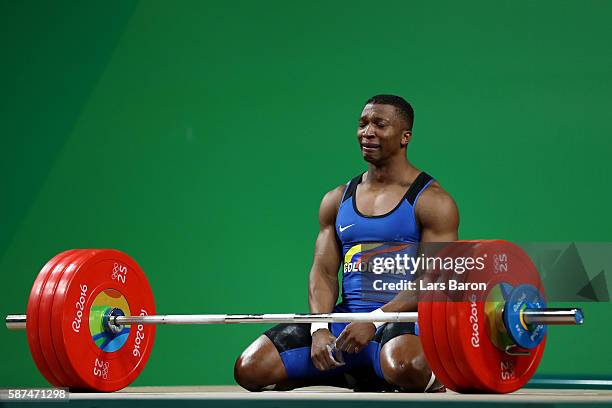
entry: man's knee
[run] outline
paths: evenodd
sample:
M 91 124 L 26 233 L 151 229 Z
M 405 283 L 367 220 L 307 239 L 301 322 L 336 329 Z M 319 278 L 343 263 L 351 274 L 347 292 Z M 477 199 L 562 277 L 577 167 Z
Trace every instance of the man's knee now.
M 259 367 L 255 360 L 243 354 L 239 356 L 234 365 L 234 378 L 237 384 L 250 391 L 261 391 L 267 384 L 262 384 L 262 378 L 259 374 Z
M 244 388 L 250 391 L 261 391 L 266 388 L 285 380 L 286 375 L 285 370 L 279 355 L 271 341 L 266 336 L 262 336 L 245 349 L 236 361 L 234 367 L 234 378 L 237 383 Z
M 388 341 L 383 347 L 381 351 L 381 367 L 383 375 L 386 381 L 406 391 L 417 392 L 424 392 L 428 385 L 431 379 L 431 371 L 425 357 L 418 337 L 408 334 L 404 334 L 396 337 Z
M 427 365 L 420 361 L 420 356 L 410 359 L 405 359 L 401 358 L 395 359 L 390 359 L 383 365 L 382 370 L 386 381 L 401 388 L 402 390 L 412 392 L 424 392 L 431 378 L 431 371 Z

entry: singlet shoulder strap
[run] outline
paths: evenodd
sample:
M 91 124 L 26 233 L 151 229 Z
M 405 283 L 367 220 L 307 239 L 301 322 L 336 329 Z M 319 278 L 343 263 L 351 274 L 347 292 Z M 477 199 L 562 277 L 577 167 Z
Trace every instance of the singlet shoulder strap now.
M 356 190 L 357 186 L 361 181 L 364 173 L 362 173 L 349 181 L 343 195 L 341 203 L 342 203 L 354 195 Z
M 417 177 L 410 187 L 406 193 L 405 198 L 409 203 L 409 204 L 413 206 L 421 192 L 430 184 L 433 179 L 430 175 L 422 171 Z

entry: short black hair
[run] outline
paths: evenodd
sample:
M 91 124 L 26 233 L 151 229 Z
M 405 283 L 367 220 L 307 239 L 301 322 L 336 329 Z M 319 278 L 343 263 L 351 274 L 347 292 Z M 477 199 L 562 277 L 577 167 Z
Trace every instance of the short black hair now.
M 365 105 L 370 104 L 382 104 L 391 105 L 395 107 L 400 117 L 404 119 L 409 130 L 412 130 L 414 119 L 414 111 L 411 105 L 403 98 L 399 96 L 387 94 L 381 94 L 373 96 L 366 101 Z

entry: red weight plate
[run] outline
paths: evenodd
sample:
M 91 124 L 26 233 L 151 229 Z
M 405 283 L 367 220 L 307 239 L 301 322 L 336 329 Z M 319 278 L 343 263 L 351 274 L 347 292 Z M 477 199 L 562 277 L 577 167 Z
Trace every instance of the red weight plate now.
M 440 382 L 450 389 L 457 390 L 457 386 L 448 373 L 438 354 L 434 337 L 432 321 L 432 300 L 424 298 L 423 300 L 419 301 L 418 310 L 419 338 L 427 361 L 432 371 Z
M 537 347 L 529 351 L 528 355 L 511 355 L 495 346 L 487 330 L 489 323 L 485 310 L 485 299 L 489 291 L 503 282 L 515 286 L 529 283 L 543 292 L 541 280 L 535 267 L 527 254 L 517 246 L 507 241 L 481 241 L 470 248 L 470 256 L 484 258 L 484 269 L 480 271 L 472 271 L 467 277 L 466 282 L 477 283 L 486 283 L 487 291 L 465 290 L 463 301 L 448 303 L 447 308 L 456 318 L 456 322 L 450 322 L 448 333 L 450 342 L 455 345 L 452 350 L 457 365 L 468 379 L 475 379 L 479 382 L 474 389 L 488 392 L 503 393 L 513 392 L 526 384 L 537 368 L 544 350 L 545 340 Z
M 459 319 L 456 313 L 455 303 L 461 300 L 462 291 L 455 291 L 453 294 L 453 300 L 449 302 L 445 305 L 447 323 L 446 332 L 448 344 L 454 346 L 450 349 L 451 355 L 447 357 L 450 364 L 455 367 L 461 374 L 465 382 L 459 392 L 464 393 L 475 393 L 480 392 L 484 389 L 479 379 L 473 375 L 473 373 L 467 370 L 460 364 L 458 364 L 455 358 L 457 344 L 455 336 L 457 326 Z M 452 255 L 453 258 L 471 256 L 471 249 L 474 246 L 470 243 L 481 242 L 472 240 L 463 240 L 458 242 Z M 470 272 L 465 272 L 460 275 L 455 275 L 456 281 L 464 282 L 468 281 L 467 277 Z
M 57 304 L 55 295 L 64 287 L 66 280 L 71 278 L 74 271 L 78 269 L 81 265 L 100 250 L 90 249 L 82 249 L 79 253 L 64 269 L 63 274 L 55 289 L 53 300 L 50 311 L 51 315 L 51 320 L 56 323 L 51 327 L 51 344 L 57 360 L 70 380 L 71 383 L 64 385 L 74 390 L 83 389 L 87 389 L 86 385 L 82 382 L 78 374 L 74 371 L 65 357 L 68 353 L 63 343 L 55 341 L 56 334 L 60 325 L 61 314 L 56 310 Z
M 75 372 L 85 389 L 107 392 L 123 388 L 131 383 L 143 369 L 150 354 L 154 341 L 155 325 L 138 325 L 126 326 L 121 333 L 114 335 L 107 334 L 101 327 L 101 319 L 104 309 L 111 307 L 119 307 L 127 315 L 147 315 L 156 314 L 153 295 L 145 275 L 136 262 L 127 255 L 115 250 L 100 250 L 87 258 L 83 264 L 66 272 L 55 294 L 53 309 L 53 316 L 59 323 L 53 331 L 53 339 L 60 360 L 65 361 L 71 370 Z
M 53 375 L 46 361 L 42 351 L 39 339 L 39 307 L 43 288 L 48 278 L 50 272 L 58 262 L 76 250 L 67 250 L 55 256 L 45 264 L 37 276 L 33 285 L 29 296 L 26 314 L 27 315 L 26 324 L 26 331 L 29 348 L 36 366 L 39 371 L 52 386 L 60 387 L 61 383 L 59 379 Z
M 451 351 L 453 344 L 446 333 L 449 325 L 449 320 L 456 317 L 447 314 L 447 304 L 453 301 L 454 292 L 449 291 L 448 284 L 450 280 L 445 277 L 456 278 L 454 274 L 445 274 L 441 283 L 445 284 L 445 290 L 435 290 L 435 295 L 438 299 L 432 303 L 432 311 L 433 333 L 437 351 L 446 371 L 454 383 L 455 387 L 448 387 L 457 392 L 470 392 L 474 387 L 473 381 L 466 378 L 459 369 L 456 364 Z M 461 241 L 446 247 L 444 251 L 436 256 L 443 258 L 455 258 L 465 244 Z
M 435 337 L 434 326 L 434 318 L 436 318 L 433 312 L 434 300 L 434 291 L 426 290 L 420 292 L 420 297 L 418 305 L 418 314 L 419 336 L 426 359 L 431 369 L 438 379 L 448 388 L 454 390 L 459 389 L 457 385 L 446 369 L 446 364 L 441 360 Z M 439 256 L 445 252 L 447 246 L 436 255 Z
M 75 250 L 57 262 L 50 272 L 41 293 L 38 320 L 38 325 L 39 341 L 43 355 L 48 366 L 54 377 L 58 379 L 62 387 L 73 387 L 74 379 L 66 371 L 62 363 L 57 359 L 53 344 L 51 331 L 53 326 L 58 324 L 58 321 L 52 319 L 51 310 L 56 289 L 66 268 L 83 254 L 83 250 Z

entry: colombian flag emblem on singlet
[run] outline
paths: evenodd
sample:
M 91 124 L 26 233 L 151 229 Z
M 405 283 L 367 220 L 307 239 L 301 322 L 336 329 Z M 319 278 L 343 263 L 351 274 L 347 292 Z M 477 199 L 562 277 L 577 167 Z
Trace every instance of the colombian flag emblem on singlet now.
M 413 279 L 412 262 L 408 261 L 415 256 L 418 248 L 418 244 L 401 242 L 369 242 L 352 245 L 344 255 L 342 269 L 342 285 L 343 301 L 349 305 L 364 306 L 371 304 L 386 303 L 395 297 L 398 291 L 388 290 L 380 290 L 379 288 L 397 287 L 394 284 Z

